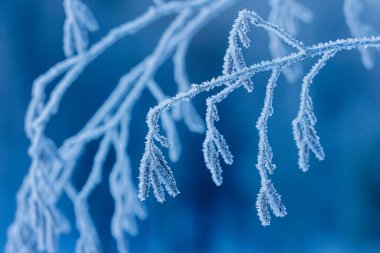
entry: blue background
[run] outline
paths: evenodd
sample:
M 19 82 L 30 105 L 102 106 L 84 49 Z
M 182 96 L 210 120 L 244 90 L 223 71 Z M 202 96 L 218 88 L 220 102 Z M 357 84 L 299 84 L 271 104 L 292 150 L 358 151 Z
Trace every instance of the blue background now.
M 364 68 L 357 51 L 339 53 L 316 78 L 311 90 L 318 122 L 317 129 L 326 153 L 326 160 L 318 163 L 312 156 L 310 172 L 304 173 L 297 168 L 297 152 L 292 136 L 291 121 L 296 115 L 299 103 L 300 81 L 289 85 L 282 75 L 274 96 L 275 115 L 269 120 L 269 140 L 272 146 L 277 167 L 272 179 L 288 210 L 288 215 L 283 219 L 272 218 L 271 226 L 262 228 L 256 214 L 255 201 L 259 186 L 259 177 L 256 167 L 258 134 L 254 126 L 262 107 L 268 72 L 254 77 L 255 91 L 249 94 L 241 88 L 219 105 L 221 119 L 217 126 L 228 142 L 235 157 L 233 166 L 224 166 L 224 185 L 215 187 L 204 164 L 201 147 L 204 136 L 190 133 L 182 122 L 178 123 L 184 153 L 179 162 L 171 165 L 181 192 L 179 196 L 159 205 L 152 196 L 145 203 L 150 217 L 139 223 L 141 234 L 130 239 L 131 252 L 182 252 L 216 252 L 220 253 L 241 252 L 380 252 L 380 152 L 380 58 L 378 52 L 375 68 L 369 71 Z M 62 42 L 63 9 L 60 1 L 0 0 L 0 247 L 5 246 L 7 228 L 13 219 L 16 207 L 15 196 L 31 161 L 27 155 L 28 142 L 23 130 L 24 116 L 30 97 L 33 80 L 55 63 L 63 59 Z M 173 17 L 162 19 L 138 34 L 120 41 L 90 65 L 65 96 L 58 115 L 53 118 L 46 133 L 59 145 L 66 138 L 76 133 L 96 110 L 116 84 L 119 77 L 152 51 L 161 33 Z M 220 75 L 229 30 L 240 8 L 253 9 L 266 18 L 269 10 L 266 1 L 243 1 L 212 22 L 196 36 L 189 50 L 187 62 L 190 79 L 194 84 Z M 298 38 L 308 45 L 350 36 L 342 11 L 342 1 L 304 1 L 316 15 L 310 24 L 301 24 Z M 100 31 L 90 37 L 93 42 L 99 40 L 111 28 L 143 13 L 150 2 L 117 0 L 107 1 L 87 1 L 100 24 Z M 100 235 L 104 252 L 115 252 L 115 244 L 110 234 L 109 223 L 114 208 L 108 189 L 108 180 L 104 180 L 90 198 L 91 211 Z M 133 133 L 128 148 L 132 160 L 134 179 L 137 185 L 138 164 L 144 149 L 144 138 L 147 130 L 145 119 L 147 110 L 156 103 L 148 92 L 144 92 L 134 111 L 131 129 Z M 251 34 L 253 48 L 245 52 L 248 64 L 269 58 L 267 33 L 253 28 Z M 73 178 L 74 185 L 81 186 L 88 174 L 97 142 L 89 145 Z M 172 64 L 169 60 L 160 70 L 155 78 L 167 94 L 174 95 L 176 86 L 172 77 Z M 364 20 L 380 30 L 380 2 L 367 0 Z M 77 232 L 74 225 L 71 234 L 62 237 L 61 244 L 62 252 L 73 252 Z M 193 100 L 200 114 L 204 116 L 206 93 Z M 72 207 L 65 196 L 59 203 L 69 218 L 73 219 Z M 304 69 L 309 69 L 314 61 L 304 61 Z M 105 178 L 112 166 L 106 166 L 104 173 Z

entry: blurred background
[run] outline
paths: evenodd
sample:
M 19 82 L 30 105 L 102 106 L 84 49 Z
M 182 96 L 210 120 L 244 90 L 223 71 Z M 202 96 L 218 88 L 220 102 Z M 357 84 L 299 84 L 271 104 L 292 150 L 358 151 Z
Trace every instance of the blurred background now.
M 297 166 L 297 151 L 292 134 L 291 122 L 298 110 L 301 79 L 289 85 L 282 75 L 274 95 L 274 114 L 269 121 L 269 140 L 272 146 L 277 167 L 272 179 L 287 208 L 288 214 L 284 219 L 273 218 L 270 227 L 261 227 L 256 213 L 255 202 L 259 187 L 259 176 L 256 167 L 258 135 L 255 124 L 262 107 L 268 73 L 254 76 L 255 91 L 249 94 L 243 89 L 238 90 L 219 105 L 221 121 L 216 124 L 228 142 L 236 160 L 232 166 L 224 166 L 224 183 L 219 188 L 215 186 L 203 162 L 202 145 L 204 135 L 191 134 L 182 122 L 178 123 L 183 151 L 181 159 L 172 166 L 181 194 L 160 204 L 152 197 L 145 202 L 149 217 L 144 221 L 139 222 L 140 232 L 138 236 L 129 238 L 131 252 L 173 253 L 296 252 L 380 252 L 380 75 L 380 52 L 377 56 L 374 69 L 368 71 L 363 67 L 358 51 L 339 53 L 318 75 L 311 89 L 316 114 L 319 120 L 316 127 L 325 150 L 326 159 L 319 163 L 312 155 L 310 171 L 304 174 Z M 30 97 L 33 80 L 64 57 L 62 49 L 62 26 L 65 19 L 61 1 L 0 0 L 0 249 L 5 245 L 7 228 L 13 220 L 16 208 L 15 196 L 28 170 L 30 160 L 27 153 L 29 143 L 23 131 L 24 117 Z M 65 139 L 77 132 L 107 97 L 121 76 L 152 51 L 160 35 L 173 17 L 160 19 L 135 36 L 121 40 L 90 65 L 65 96 L 59 112 L 50 123 L 46 133 L 59 145 Z M 227 47 L 227 36 L 238 11 L 243 8 L 253 9 L 265 18 L 269 14 L 268 2 L 244 0 L 214 20 L 193 39 L 187 58 L 188 71 L 191 82 L 198 83 L 221 74 L 224 53 Z M 306 1 L 300 1 L 314 12 L 314 19 L 310 24 L 300 24 L 298 38 L 308 45 L 350 36 L 343 14 L 342 1 Z M 100 25 L 100 30 L 91 35 L 91 41 L 96 42 L 112 28 L 143 13 L 152 2 L 145 0 L 84 1 L 92 10 Z M 108 188 L 108 180 L 104 180 L 90 198 L 91 213 L 100 235 L 104 252 L 116 252 L 115 243 L 110 233 L 110 221 L 114 206 Z M 150 94 L 145 91 L 134 110 L 131 130 L 132 134 L 128 149 L 132 162 L 135 182 L 137 185 L 138 167 L 144 148 L 144 139 L 147 129 L 145 121 L 146 113 L 155 103 Z M 244 52 L 248 63 L 270 58 L 267 33 L 254 28 L 250 35 L 253 42 L 253 48 Z M 173 78 L 172 63 L 169 59 L 160 69 L 155 79 L 167 94 L 174 95 L 176 87 Z M 74 173 L 73 181 L 76 186 L 82 185 L 88 173 L 98 143 L 89 144 L 81 162 L 81 168 Z M 380 1 L 366 0 L 364 20 L 380 31 Z M 61 238 L 61 252 L 72 252 L 78 235 L 73 223 L 72 233 Z M 73 222 L 73 207 L 64 195 L 59 205 Z M 200 115 L 205 114 L 205 100 L 209 94 L 202 94 L 194 100 Z M 311 68 L 313 61 L 304 61 L 304 72 Z M 108 166 L 103 173 L 106 178 L 112 166 Z

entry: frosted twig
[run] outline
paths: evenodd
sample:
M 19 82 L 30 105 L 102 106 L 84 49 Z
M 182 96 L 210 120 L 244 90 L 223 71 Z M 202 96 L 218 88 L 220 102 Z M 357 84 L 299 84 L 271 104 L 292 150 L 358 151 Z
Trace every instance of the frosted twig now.
M 374 35 L 378 34 L 372 26 L 363 22 L 360 17 L 363 10 L 363 3 L 359 0 L 344 0 L 343 9 L 346 22 L 351 32 L 352 36 L 357 37 L 362 37 Z M 360 48 L 359 51 L 361 55 L 363 65 L 368 69 L 372 69 L 374 65 L 374 55 L 371 51 L 364 48 Z
M 271 7 L 269 17 L 269 22 L 275 24 L 279 24 L 288 32 L 293 36 L 297 35 L 297 20 L 307 23 L 311 21 L 313 17 L 312 12 L 307 8 L 295 0 L 270 0 L 269 2 Z M 269 46 L 270 51 L 273 58 L 281 57 L 289 54 L 289 50 L 280 38 L 273 33 L 268 33 L 270 41 Z M 302 73 L 302 65 L 298 63 L 283 68 L 282 72 L 286 78 L 290 82 L 295 82 L 299 77 Z
M 241 85 L 242 85 L 243 81 L 237 81 L 236 85 L 231 85 L 227 87 L 217 94 L 208 98 L 206 104 L 207 104 L 206 121 L 207 128 L 206 135 L 205 139 L 203 143 L 203 151 L 205 163 L 208 169 L 210 170 L 214 183 L 219 187 L 222 183 L 222 170 L 221 166 L 219 162 L 219 155 L 221 155 L 225 163 L 229 165 L 233 164 L 233 157 L 230 151 L 227 143 L 224 138 L 217 129 L 214 125 L 214 121 L 219 121 L 219 117 L 216 105 L 218 103 L 225 99 L 229 94 Z
M 268 141 L 267 132 L 267 123 L 268 119 L 273 113 L 273 95 L 280 72 L 280 68 L 274 68 L 268 82 L 266 89 L 266 94 L 262 111 L 256 125 L 259 132 L 259 143 L 258 162 L 256 167 L 259 171 L 261 182 L 260 190 L 257 197 L 256 206 L 258 211 L 258 215 L 262 225 L 266 226 L 270 224 L 270 218 L 269 207 L 276 217 L 284 217 L 286 214 L 286 209 L 281 201 L 281 196 L 277 193 L 267 174 L 267 170 L 271 175 L 276 167 L 272 162 L 273 155 L 271 147 Z
M 205 125 L 203 121 L 196 111 L 193 105 L 189 102 L 184 101 L 177 106 L 173 108 L 172 113 L 173 119 L 178 120 L 183 119 L 190 131 L 198 133 L 203 133 L 205 130 Z M 174 69 L 174 76 L 175 80 L 178 85 L 177 93 L 184 92 L 190 88 L 190 83 L 187 76 L 186 69 L 185 58 L 188 47 L 189 41 L 184 41 L 178 45 L 176 52 L 173 57 Z
M 266 94 L 262 111 L 260 116 L 256 123 L 256 127 L 259 132 L 259 147 L 258 160 L 258 164 L 256 165 L 259 170 L 267 170 L 271 175 L 276 167 L 272 162 L 273 153 L 270 145 L 268 141 L 267 130 L 267 122 L 269 118 L 273 113 L 273 95 L 277 80 L 280 74 L 280 68 L 276 68 L 272 70 L 272 74 L 268 82 L 266 89 Z
M 111 223 L 111 232 L 117 243 L 117 246 L 120 253 L 128 253 L 128 245 L 125 234 L 136 235 L 138 231 L 136 222 L 136 218 L 143 219 L 146 217 L 146 213 L 141 203 L 137 198 L 137 191 L 131 178 L 131 167 L 129 158 L 126 152 L 126 146 L 128 141 L 130 116 L 126 115 L 121 122 L 119 133 L 118 134 L 115 130 L 111 132 L 111 137 L 113 145 L 116 151 L 116 161 L 110 175 L 109 180 L 110 190 L 115 202 L 115 211 Z
M 66 191 L 68 194 L 74 205 L 77 228 L 79 232 L 80 236 L 77 241 L 76 248 L 76 253 L 101 252 L 100 243 L 97 233 L 89 213 L 87 200 L 94 188 L 101 182 L 102 178 L 102 170 L 110 148 L 112 143 L 111 140 L 111 132 L 110 134 L 105 135 L 99 144 L 99 148 L 94 158 L 94 163 L 89 176 L 87 180 L 81 190 L 77 193 L 73 186 L 69 185 L 71 184 L 66 185 Z
M 88 46 L 88 32 L 93 32 L 98 30 L 98 24 L 92 13 L 86 5 L 79 0 L 64 0 L 64 7 L 66 18 L 64 25 L 64 33 L 63 46 L 64 52 L 67 57 L 74 55 L 75 53 L 80 54 L 84 53 Z
M 294 138 L 298 149 L 299 158 L 298 163 L 300 169 L 307 172 L 309 165 L 309 149 L 314 153 L 318 160 L 323 160 L 325 156 L 316 131 L 314 127 L 317 120 L 313 111 L 313 107 L 312 100 L 309 94 L 309 89 L 312 82 L 314 78 L 325 65 L 328 60 L 333 57 L 337 51 L 333 50 L 324 53 L 318 61 L 312 68 L 309 73 L 305 76 L 303 80 L 301 93 L 300 100 L 300 108 L 297 117 L 292 121 Z

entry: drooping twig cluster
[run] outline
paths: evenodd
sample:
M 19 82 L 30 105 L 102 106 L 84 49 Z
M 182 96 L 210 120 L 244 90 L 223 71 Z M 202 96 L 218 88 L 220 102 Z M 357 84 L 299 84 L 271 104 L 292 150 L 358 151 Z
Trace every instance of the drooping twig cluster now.
M 304 78 L 302 86 L 300 107 L 297 117 L 293 122 L 294 136 L 299 153 L 299 167 L 304 171 L 308 170 L 309 152 L 313 152 L 320 161 L 324 158 L 324 153 L 315 129 L 316 119 L 313 111 L 312 102 L 309 91 L 313 79 L 325 65 L 327 61 L 340 51 L 358 48 L 380 47 L 380 37 L 376 37 L 338 40 L 311 46 L 305 46 L 300 42 L 275 25 L 265 21 L 253 11 L 242 10 L 233 26 L 229 39 L 229 46 L 226 53 L 223 71 L 223 75 L 201 84 L 193 84 L 189 90 L 178 94 L 174 97 L 163 101 L 149 111 L 147 119 L 149 131 L 146 137 L 146 148 L 140 166 L 140 173 L 151 167 L 158 167 L 162 164 L 166 165 L 163 183 L 168 190 L 169 194 L 175 196 L 178 192 L 173 175 L 155 142 L 159 141 L 165 148 L 170 146 L 165 137 L 160 135 L 158 121 L 161 113 L 181 102 L 192 98 L 201 92 L 208 91 L 221 86 L 226 86 L 223 90 L 207 99 L 206 121 L 207 125 L 206 136 L 203 148 L 206 166 L 211 172 L 213 181 L 219 186 L 222 182 L 222 169 L 219 162 L 219 154 L 227 165 L 232 163 L 232 156 L 228 150 L 228 146 L 224 138 L 214 126 L 214 122 L 219 120 L 216 104 L 222 101 L 232 92 L 242 86 L 251 92 L 253 87 L 250 78 L 260 72 L 269 71 L 273 72 L 268 82 L 264 106 L 256 125 L 259 132 L 259 148 L 257 168 L 261 178 L 261 187 L 258 194 L 256 204 L 261 223 L 265 226 L 270 224 L 270 209 L 276 217 L 283 217 L 287 212 L 281 201 L 281 197 L 277 192 L 267 174 L 272 174 L 276 166 L 272 163 L 273 154 L 267 137 L 267 125 L 269 117 L 273 114 L 273 93 L 278 78 L 282 69 L 293 64 L 298 63 L 307 58 L 320 58 Z M 279 37 L 281 41 L 295 50 L 292 54 L 276 58 L 270 61 L 265 61 L 246 67 L 239 44 L 247 48 L 250 44 L 247 34 L 250 25 L 263 28 Z M 145 199 L 149 186 L 153 182 L 140 177 L 140 198 Z M 159 192 L 158 200 L 162 201 L 163 192 Z M 159 160 L 155 158 L 160 153 Z

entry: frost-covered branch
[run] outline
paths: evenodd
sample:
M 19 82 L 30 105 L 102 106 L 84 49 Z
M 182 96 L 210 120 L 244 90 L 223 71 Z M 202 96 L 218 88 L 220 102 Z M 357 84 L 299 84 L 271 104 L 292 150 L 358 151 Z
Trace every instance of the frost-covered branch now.
M 64 4 L 66 13 L 64 50 L 67 55 L 73 55 L 54 66 L 34 81 L 32 98 L 27 113 L 25 127 L 27 135 L 31 140 L 30 155 L 32 159 L 32 164 L 18 195 L 18 208 L 15 221 L 10 227 L 6 252 L 56 252 L 59 235 L 68 231 L 69 224 L 56 209 L 55 204 L 64 191 L 73 202 L 80 236 L 77 242 L 77 252 L 100 252 L 101 247 L 88 210 L 87 198 L 99 182 L 104 160 L 107 152 L 112 147 L 117 153 L 114 167 L 109 177 L 111 193 L 115 201 L 115 212 L 112 220 L 111 231 L 117 243 L 119 252 L 127 252 L 127 244 L 125 233 L 133 235 L 137 233 L 135 217 L 142 219 L 146 216 L 143 208 L 137 201 L 133 184 L 129 170 L 129 164 L 126 149 L 130 115 L 133 107 L 146 87 L 156 96 L 158 91 L 149 84 L 162 63 L 166 61 L 182 42 L 188 43 L 202 27 L 224 10 L 233 5 L 236 1 L 220 0 L 216 1 L 204 0 L 163 2 L 157 6 L 149 8 L 143 15 L 112 30 L 98 42 L 89 47 L 86 41 L 88 29 L 74 30 L 78 28 L 88 28 L 88 22 L 95 24 L 92 14 L 84 4 L 78 0 L 66 0 Z M 45 128 L 51 117 L 58 112 L 59 105 L 65 93 L 87 66 L 107 49 L 120 39 L 128 35 L 132 35 L 161 17 L 170 15 L 178 13 L 162 36 L 154 52 L 121 78 L 118 85 L 101 107 L 78 133 L 65 141 L 61 147 L 56 147 L 45 134 Z M 86 184 L 78 192 L 70 183 L 70 178 L 79 158 L 87 143 L 98 138 L 102 139 L 94 165 Z M 183 117 L 185 121 L 194 123 L 191 127 L 200 129 L 200 123 L 195 123 L 196 112 L 187 110 Z M 169 115 L 164 121 L 168 135 L 175 137 L 175 126 Z M 48 97 L 46 87 L 59 77 L 63 75 Z M 33 222 L 37 219 L 33 213 L 37 213 L 44 219 L 52 221 Z M 171 152 L 172 160 L 178 159 L 179 152 Z M 160 94 L 155 98 L 160 100 L 167 96 Z M 32 209 L 33 202 L 38 209 Z M 188 120 L 188 116 L 194 117 Z
M 244 47 L 249 45 L 249 40 L 246 34 L 248 30 L 247 20 L 256 27 L 262 27 L 276 34 L 286 43 L 297 51 L 286 56 L 240 68 L 242 56 L 238 54 L 236 37 L 230 36 L 229 45 L 225 59 L 223 75 L 201 84 L 193 84 L 189 90 L 178 94 L 172 98 L 166 99 L 149 111 L 147 118 L 148 131 L 145 150 L 140 166 L 139 199 L 145 199 L 148 195 L 149 185 L 151 184 L 146 175 L 152 165 L 160 167 L 160 171 L 164 169 L 166 177 L 162 177 L 162 182 L 171 196 L 175 196 L 178 191 L 173 175 L 155 141 L 159 142 L 164 147 L 171 147 L 165 137 L 160 134 L 158 122 L 160 114 L 182 102 L 190 99 L 202 92 L 211 90 L 222 85 L 228 86 L 217 94 L 207 99 L 208 108 L 206 115 L 207 131 L 203 150 L 205 155 L 206 166 L 210 169 L 214 182 L 218 185 L 222 184 L 221 169 L 218 159 L 220 153 L 227 164 L 232 163 L 232 157 L 229 152 L 225 141 L 214 126 L 214 122 L 219 119 L 215 104 L 223 100 L 233 91 L 242 86 L 244 82 L 259 72 L 272 71 L 271 79 L 269 79 L 263 111 L 257 123 L 257 127 L 259 131 L 259 150 L 257 167 L 260 173 L 261 185 L 256 204 L 262 225 L 269 225 L 270 221 L 269 207 L 277 217 L 285 216 L 286 211 L 276 190 L 268 177 L 268 172 L 272 173 L 275 167 L 271 160 L 273 156 L 266 132 L 268 119 L 273 111 L 272 105 L 273 91 L 281 69 L 309 58 L 321 57 L 319 61 L 305 77 L 301 94 L 301 105 L 299 114 L 293 123 L 296 142 L 299 149 L 301 169 L 307 170 L 308 149 L 312 150 L 320 160 L 324 158 L 314 126 L 316 121 L 312 111 L 311 100 L 308 94 L 309 86 L 315 76 L 324 65 L 326 61 L 335 55 L 339 51 L 371 47 L 380 48 L 380 37 L 341 39 L 310 46 L 305 46 L 276 26 L 265 21 L 254 12 L 243 10 L 239 15 L 233 26 L 231 34 L 237 33 Z M 155 189 L 155 194 L 158 201 L 163 202 L 162 186 L 158 193 Z M 234 62 L 238 55 L 239 61 Z
M 102 172 L 110 152 L 115 151 L 115 161 L 108 179 L 115 206 L 111 224 L 111 233 L 117 244 L 118 252 L 128 253 L 128 243 L 126 235 L 134 235 L 138 232 L 136 220 L 145 218 L 146 212 L 137 198 L 147 199 L 150 187 L 159 202 L 165 201 L 165 190 L 173 197 L 179 193 L 174 176 L 165 159 L 161 146 L 169 148 L 169 158 L 173 163 L 180 158 L 181 147 L 175 120 L 183 120 L 191 132 L 203 133 L 206 129 L 206 135 L 203 147 L 205 162 L 216 185 L 222 185 L 222 168 L 219 155 L 226 164 L 232 164 L 233 158 L 226 140 L 215 125 L 219 118 L 217 105 L 242 86 L 249 92 L 253 91 L 252 77 L 258 73 L 268 71 L 272 73 L 267 85 L 264 107 L 256 125 L 259 132 L 259 149 L 257 167 L 262 181 L 256 203 L 261 223 L 268 226 L 270 222 L 270 209 L 276 217 L 284 217 L 286 210 L 269 177 L 274 171 L 273 155 L 267 133 L 268 121 L 273 112 L 273 95 L 277 80 L 282 72 L 288 80 L 296 80 L 298 64 L 307 58 L 320 58 L 303 80 L 299 113 L 293 122 L 294 134 L 299 153 L 299 165 L 302 170 L 307 170 L 310 150 L 321 160 L 325 156 L 315 129 L 316 121 L 309 92 L 310 84 L 327 61 L 340 51 L 357 48 L 362 51 L 363 60 L 366 66 L 371 66 L 372 62 L 364 49 L 368 47 L 380 49 L 380 37 L 368 37 L 333 41 L 308 47 L 293 37 L 296 33 L 296 18 L 306 23 L 312 18 L 311 12 L 295 0 L 270 0 L 271 12 L 268 23 L 252 11 L 245 10 L 241 11 L 231 30 L 224 60 L 222 75 L 207 82 L 191 85 L 186 70 L 186 55 L 192 39 L 205 25 L 239 0 L 187 0 L 183 1 L 153 0 L 150 8 L 140 16 L 113 29 L 96 43 L 91 44 L 89 34 L 96 31 L 99 26 L 94 16 L 83 0 L 63 0 L 66 17 L 64 24 L 63 50 L 67 58 L 56 64 L 35 80 L 25 122 L 25 131 L 31 142 L 29 150 L 31 165 L 17 196 L 17 208 L 15 219 L 8 232 L 7 253 L 57 252 L 60 235 L 69 231 L 71 225 L 55 205 L 62 195 L 66 194 L 73 203 L 78 235 L 76 253 L 102 252 L 101 243 L 89 211 L 88 199 L 102 180 Z M 66 139 L 59 148 L 46 134 L 45 130 L 53 115 L 58 113 L 60 105 L 67 91 L 93 61 L 122 38 L 134 35 L 162 17 L 173 17 L 172 21 L 164 31 L 152 53 L 121 77 L 115 89 L 78 133 Z M 159 104 L 150 110 L 147 117 L 148 129 L 145 148 L 140 167 L 138 196 L 131 175 L 131 167 L 127 151 L 132 111 L 145 89 L 150 93 Z M 270 47 L 273 59 L 248 66 L 244 58 L 243 49 L 252 45 L 248 33 L 252 27 L 267 29 L 270 36 Z M 99 144 L 90 173 L 83 186 L 74 186 L 70 180 L 80 157 L 89 142 L 97 140 Z M 171 99 L 154 80 L 159 67 L 169 59 L 173 59 L 174 73 L 178 94 Z M 357 26 L 363 26 L 359 18 L 360 8 L 354 6 L 358 0 L 346 0 L 345 5 L 346 19 L 355 37 L 369 36 L 372 30 L 366 28 L 364 33 L 359 33 Z M 221 91 L 207 98 L 206 125 L 196 111 L 190 100 L 201 92 L 208 91 L 221 86 Z M 272 23 L 279 23 L 287 32 Z M 160 134 L 161 125 L 165 135 Z
M 48 77 L 43 75 L 36 80 L 33 89 L 33 96 L 31 104 L 28 110 L 31 115 L 28 119 L 29 120 L 33 119 L 33 122 L 27 122 L 27 132 L 31 131 L 29 128 L 36 130 L 43 127 L 48 121 L 53 114 L 57 113 L 59 104 L 65 92 L 78 77 L 81 74 L 85 67 L 116 42 L 127 35 L 132 35 L 136 33 L 140 30 L 161 17 L 169 15 L 183 10 L 187 8 L 197 7 L 205 5 L 209 0 L 196 0 L 192 1 L 175 1 L 156 7 L 149 8 L 147 12 L 134 20 L 126 23 L 118 27 L 113 29 L 102 39 L 97 43 L 92 46 L 86 52 L 75 58 L 75 61 L 70 60 L 70 58 L 58 64 L 58 66 L 65 65 L 67 69 L 61 69 L 55 70 L 56 64 L 46 73 L 52 75 Z M 47 81 L 51 81 L 64 71 L 68 71 L 52 92 L 45 106 L 43 102 L 44 100 L 43 91 L 49 82 L 43 82 L 48 78 Z M 66 62 L 70 61 L 70 65 Z M 44 109 L 40 111 L 41 107 Z

